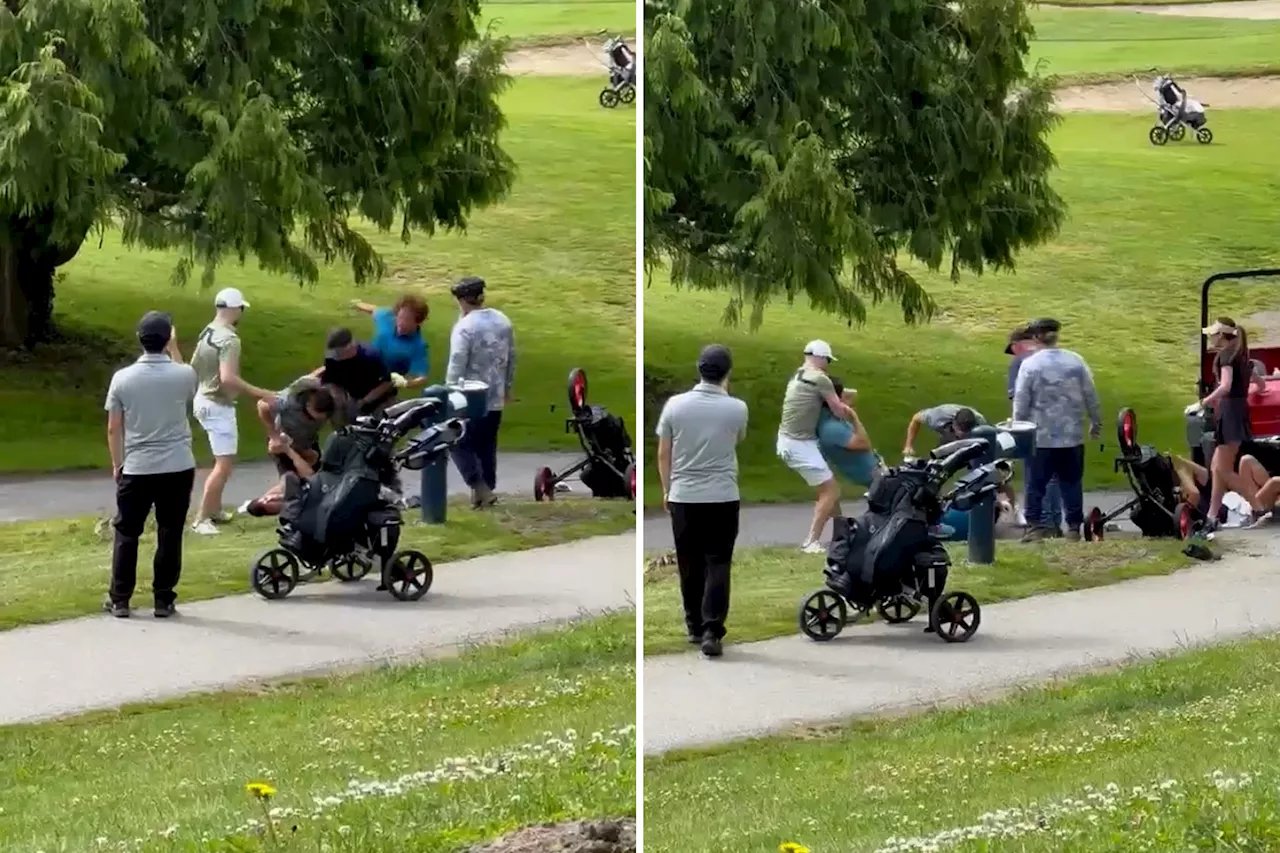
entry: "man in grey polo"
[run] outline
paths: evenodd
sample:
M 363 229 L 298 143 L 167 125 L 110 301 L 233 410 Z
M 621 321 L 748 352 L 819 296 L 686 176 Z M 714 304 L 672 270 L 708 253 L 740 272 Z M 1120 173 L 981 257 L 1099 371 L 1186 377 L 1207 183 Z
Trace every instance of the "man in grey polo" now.
M 130 615 L 129 603 L 135 588 L 139 539 L 153 507 L 156 515 L 157 537 L 153 579 L 154 615 L 159 619 L 174 615 L 175 589 L 181 574 L 183 533 L 196 471 L 188 415 L 198 387 L 197 373 L 191 366 L 183 364 L 169 315 L 150 311 L 141 321 L 136 332 L 144 353 L 135 363 L 114 373 L 104 406 L 108 414 L 108 441 L 117 493 L 111 585 L 104 608 L 120 619 Z
M 732 363 L 730 350 L 717 344 L 704 347 L 697 364 L 700 381 L 693 389 L 668 399 L 658 420 L 658 466 L 663 489 L 663 507 L 671 516 L 689 642 L 700 643 L 704 656 L 720 656 L 729 602 L 730 572 L 739 523 L 740 502 L 736 446 L 745 436 L 748 419 L 747 405 L 727 392 Z

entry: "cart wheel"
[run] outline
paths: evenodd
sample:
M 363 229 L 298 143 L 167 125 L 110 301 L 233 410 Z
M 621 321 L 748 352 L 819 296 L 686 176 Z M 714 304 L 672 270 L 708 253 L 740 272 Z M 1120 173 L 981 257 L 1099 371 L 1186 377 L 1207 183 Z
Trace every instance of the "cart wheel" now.
M 1177 535 L 1180 540 L 1187 540 L 1195 531 L 1196 525 L 1193 511 L 1191 507 L 1183 503 L 1179 508 L 1176 520 L 1177 528 Z
M 585 371 L 580 368 L 575 368 L 568 374 L 567 393 L 571 409 L 575 413 L 587 408 L 588 392 L 588 384 Z
M 1196 131 L 1196 140 L 1201 144 L 1210 144 L 1213 140 L 1213 134 L 1211 130 L 1205 126 Z
M 1161 146 L 1166 144 L 1169 138 L 1169 132 L 1162 126 L 1154 126 L 1149 132 L 1149 139 L 1152 144 L 1157 146 Z
M 876 605 L 877 612 L 884 621 L 889 624 L 898 624 L 907 622 L 914 618 L 921 609 L 919 603 L 904 595 L 897 595 L 880 600 Z
M 556 488 L 555 490 L 554 474 L 549 467 L 544 467 L 539 469 L 535 476 L 534 491 L 535 501 L 541 502 L 545 500 L 549 501 L 554 499 Z
M 1083 538 L 1087 541 L 1102 541 L 1104 537 L 1105 527 L 1102 511 L 1097 507 L 1093 507 L 1089 513 L 1085 521 L 1083 528 Z
M 414 550 L 405 550 L 396 553 L 386 565 L 384 583 L 392 595 L 402 601 L 416 601 L 423 597 L 431 587 L 433 580 L 432 564 L 424 553 Z
M 627 468 L 625 472 L 626 479 L 628 486 L 630 498 L 632 501 L 636 500 L 637 494 L 637 474 L 635 464 L 631 463 Z
M 839 634 L 846 623 L 847 609 L 844 599 L 836 593 L 826 588 L 807 595 L 802 601 L 799 610 L 799 624 L 802 632 L 812 640 L 821 642 L 831 640 Z
M 618 95 L 622 103 L 626 104 L 630 104 L 635 101 L 636 95 L 636 89 L 634 85 L 627 84 L 620 89 Z
M 948 643 L 958 643 L 967 641 L 976 633 L 981 621 L 980 607 L 974 597 L 966 592 L 956 591 L 945 595 L 936 602 L 932 609 L 930 616 L 931 626 L 941 639 Z
M 1117 421 L 1117 434 L 1118 442 L 1121 452 L 1126 455 L 1132 454 L 1137 449 L 1137 428 L 1136 413 L 1129 407 L 1121 409 Z
M 1185 125 L 1178 125 L 1169 131 L 1169 138 L 1175 142 L 1180 142 L 1185 138 L 1187 129 Z
M 265 599 L 272 600 L 284 598 L 291 593 L 298 583 L 300 562 L 294 554 L 282 548 L 277 548 L 266 551 L 257 557 L 251 567 L 250 578 L 252 588 Z
M 371 564 L 360 559 L 355 554 L 348 554 L 334 558 L 330 563 L 329 567 L 333 574 L 339 581 L 346 582 L 358 581 L 366 576 L 372 568 Z
M 602 107 L 609 108 L 613 108 L 617 106 L 620 99 L 618 93 L 611 88 L 602 89 L 599 95 L 599 102 Z

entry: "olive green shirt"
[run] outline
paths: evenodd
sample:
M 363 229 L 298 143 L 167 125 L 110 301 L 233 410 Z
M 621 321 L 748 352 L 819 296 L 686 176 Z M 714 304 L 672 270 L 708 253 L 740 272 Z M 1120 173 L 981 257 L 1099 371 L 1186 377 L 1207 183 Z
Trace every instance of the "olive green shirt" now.
M 780 435 L 799 440 L 816 440 L 816 432 L 819 416 L 827 395 L 834 393 L 834 385 L 826 373 L 803 366 L 789 381 L 785 392 L 779 431 Z
M 238 363 L 241 350 L 241 343 L 235 328 L 215 321 L 203 329 L 191 358 L 191 366 L 195 369 L 199 382 L 199 394 L 213 401 L 229 405 L 235 402 L 236 392 L 223 387 L 220 375 L 220 365 L 229 360 L 234 360 Z

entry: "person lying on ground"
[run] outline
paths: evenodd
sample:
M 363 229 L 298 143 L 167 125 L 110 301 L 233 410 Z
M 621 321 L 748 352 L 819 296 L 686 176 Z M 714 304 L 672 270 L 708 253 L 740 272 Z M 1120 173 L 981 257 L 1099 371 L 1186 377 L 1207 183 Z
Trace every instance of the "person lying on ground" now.
M 426 385 L 429 371 L 429 349 L 421 330 L 429 315 L 429 310 L 425 300 L 415 295 L 405 294 L 389 309 L 356 300 L 350 303 L 355 310 L 372 315 L 374 330 L 371 349 L 377 352 L 389 372 L 401 378 L 396 383 L 398 388 L 415 389 Z
M 1273 480 L 1277 480 L 1256 457 L 1246 454 L 1239 458 L 1237 469 L 1228 475 L 1224 494 L 1236 493 L 1254 509 L 1252 522 L 1256 523 L 1270 513 L 1280 495 L 1280 483 L 1264 491 Z M 1213 474 L 1209 469 L 1181 456 L 1173 455 L 1171 461 L 1180 491 L 1181 501 L 1206 517 L 1213 485 Z
M 371 414 L 388 406 L 395 400 L 397 390 L 390 372 L 376 352 L 355 339 L 350 329 L 340 326 L 330 331 L 326 343 L 325 363 L 310 374 L 330 389 L 335 398 L 335 422 L 339 425 L 349 422 L 358 416 Z
M 853 416 L 852 409 L 837 394 L 828 374 L 829 365 L 836 360 L 830 346 L 825 341 L 813 340 L 804 347 L 804 363 L 793 375 L 786 386 L 776 444 L 776 453 L 782 461 L 817 492 L 812 523 L 800 550 L 808 553 L 826 553 L 819 540 L 839 501 L 839 487 L 821 451 L 816 435 L 819 416 L 825 404 L 842 419 L 850 420 Z
M 314 376 L 304 376 L 274 398 L 258 401 L 258 414 L 268 431 L 268 451 L 277 468 L 279 479 L 263 496 L 245 503 L 240 510 L 253 517 L 277 515 L 283 506 L 285 475 L 293 471 L 304 477 L 312 476 L 298 467 L 299 460 L 313 472 L 320 455 L 319 433 L 334 415 L 335 403 L 332 393 Z

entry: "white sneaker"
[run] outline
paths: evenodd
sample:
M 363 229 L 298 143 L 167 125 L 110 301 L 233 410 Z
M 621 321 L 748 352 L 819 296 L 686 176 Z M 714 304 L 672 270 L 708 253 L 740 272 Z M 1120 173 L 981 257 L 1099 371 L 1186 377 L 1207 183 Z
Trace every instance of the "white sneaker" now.
M 1020 508 L 1017 513 L 1016 522 L 1017 526 L 1023 528 L 1027 527 L 1027 522 L 1024 511 Z
M 253 498 L 244 502 L 236 511 L 237 514 L 245 515 L 249 514 L 250 507 L 253 502 Z M 231 514 L 227 513 L 228 517 L 227 520 L 230 520 Z
M 800 549 L 803 553 L 810 554 L 825 554 L 827 549 L 820 542 L 814 541 L 803 544 Z
M 221 533 L 212 520 L 208 519 L 203 519 L 192 524 L 192 532 L 201 535 L 216 535 Z

